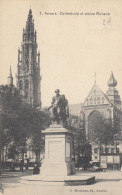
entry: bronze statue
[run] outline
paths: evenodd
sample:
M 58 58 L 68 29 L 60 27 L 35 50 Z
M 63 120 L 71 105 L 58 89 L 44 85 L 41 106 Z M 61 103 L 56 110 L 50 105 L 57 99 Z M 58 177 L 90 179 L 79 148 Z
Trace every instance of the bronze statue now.
M 52 108 L 53 118 L 53 122 L 57 122 L 55 123 L 60 124 L 66 125 L 67 123 L 67 118 L 69 117 L 69 113 L 68 102 L 66 98 L 65 99 L 65 95 L 60 95 L 60 90 L 58 89 L 56 90 L 55 91 L 56 95 L 52 98 L 51 106 L 48 109 Z

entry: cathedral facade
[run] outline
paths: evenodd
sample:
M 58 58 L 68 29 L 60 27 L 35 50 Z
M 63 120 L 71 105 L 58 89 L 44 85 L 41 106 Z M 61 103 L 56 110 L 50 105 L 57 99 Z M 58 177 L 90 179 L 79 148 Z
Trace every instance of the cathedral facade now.
M 25 100 L 33 106 L 36 107 L 40 107 L 41 105 L 41 92 L 40 85 L 41 81 L 40 70 L 40 53 L 36 51 L 38 46 L 37 43 L 37 34 L 34 28 L 34 20 L 32 15 L 32 11 L 30 8 L 25 28 L 23 28 L 23 33 L 22 38 L 21 49 L 18 49 L 18 55 L 17 74 L 16 78 L 17 80 L 17 88 L 19 89 Z
M 116 89 L 117 83 L 117 82 L 112 72 L 110 76 L 110 77 L 107 84 L 108 84 L 108 89 L 106 93 L 103 92 L 98 86 L 96 82 L 96 80 L 88 96 L 85 100 L 81 108 L 80 117 L 85 130 L 86 139 L 91 143 L 95 142 L 97 139 L 97 138 L 101 136 L 100 133 L 103 129 L 104 128 L 104 124 L 111 124 L 111 128 L 114 128 L 115 132 L 115 133 L 120 135 L 122 131 L 122 122 L 121 120 L 122 118 L 121 101 L 118 90 Z

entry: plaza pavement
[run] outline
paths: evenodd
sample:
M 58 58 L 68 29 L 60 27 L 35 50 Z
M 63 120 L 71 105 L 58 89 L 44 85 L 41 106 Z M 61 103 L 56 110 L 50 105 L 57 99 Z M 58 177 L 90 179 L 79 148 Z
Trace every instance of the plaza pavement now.
M 8 177 L 3 175 L 4 176 L 0 177 L 0 183 L 2 183 L 3 190 L 4 192 L 0 194 L 4 195 L 51 195 L 98 195 L 121 195 L 122 193 L 122 172 L 120 171 L 116 171 L 96 172 L 88 172 L 78 171 L 79 174 L 86 175 L 91 175 L 95 176 L 96 180 L 96 182 L 95 183 L 90 185 L 74 186 L 60 186 L 56 185 L 54 186 L 48 185 L 48 186 L 44 183 L 33 184 L 31 183 L 25 184 L 21 184 L 20 181 L 20 177 L 26 175 L 33 174 L 31 173 L 12 173 L 9 175 L 8 173 Z

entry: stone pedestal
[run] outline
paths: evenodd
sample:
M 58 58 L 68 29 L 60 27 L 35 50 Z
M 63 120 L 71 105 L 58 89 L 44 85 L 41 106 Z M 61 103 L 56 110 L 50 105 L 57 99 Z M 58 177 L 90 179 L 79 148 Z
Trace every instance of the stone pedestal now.
M 95 182 L 95 178 L 96 177 L 87 175 L 82 175 L 82 173 L 76 173 L 75 175 L 75 167 L 74 163 L 71 158 L 72 152 L 73 142 L 73 138 L 74 134 L 70 131 L 64 128 L 60 125 L 52 125 L 47 129 L 42 132 L 45 134 L 45 159 L 42 164 L 40 171 L 40 175 L 34 175 L 23 177 L 21 178 L 20 182 L 25 184 L 36 185 L 34 184 L 39 184 L 42 186 L 59 186 L 69 186 L 86 185 L 91 184 Z
M 42 132 L 45 134 L 45 159 L 42 164 L 40 172 L 41 176 L 41 177 L 48 176 L 66 176 L 75 174 L 75 167 L 74 163 L 71 158 L 72 153 L 73 141 L 73 136 L 74 136 L 73 132 L 70 131 L 62 127 L 64 126 L 60 125 L 54 124 L 56 125 L 52 125 L 47 129 Z

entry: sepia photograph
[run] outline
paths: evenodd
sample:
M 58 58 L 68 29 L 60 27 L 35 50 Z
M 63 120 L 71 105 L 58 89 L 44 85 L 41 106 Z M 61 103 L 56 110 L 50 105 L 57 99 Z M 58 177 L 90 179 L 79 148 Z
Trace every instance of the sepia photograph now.
M 100 1 L 94 0 L 0 0 L 0 195 L 48 195 L 52 194 L 57 195 L 120 195 L 122 187 L 122 4 L 121 0 L 102 0 Z

